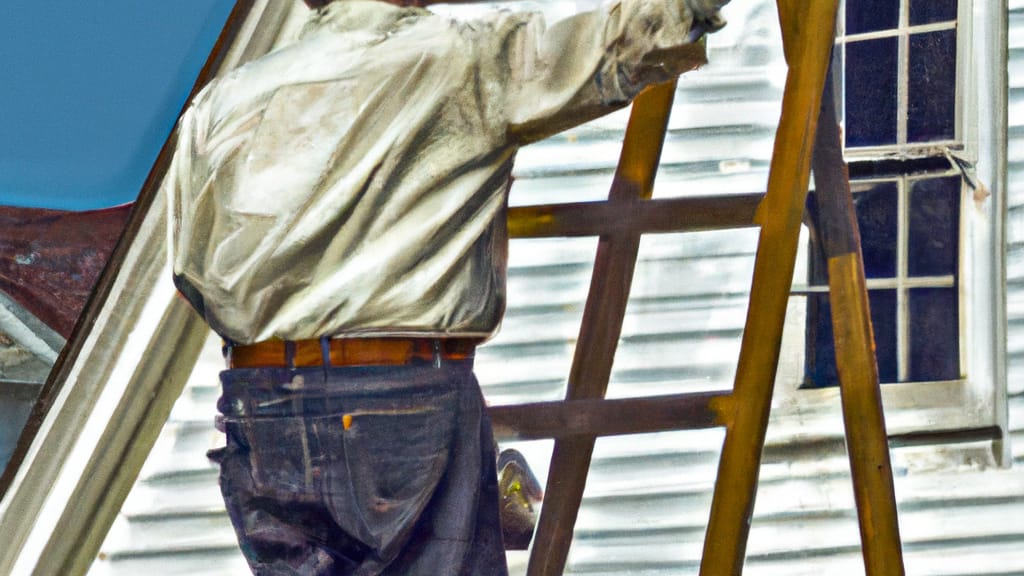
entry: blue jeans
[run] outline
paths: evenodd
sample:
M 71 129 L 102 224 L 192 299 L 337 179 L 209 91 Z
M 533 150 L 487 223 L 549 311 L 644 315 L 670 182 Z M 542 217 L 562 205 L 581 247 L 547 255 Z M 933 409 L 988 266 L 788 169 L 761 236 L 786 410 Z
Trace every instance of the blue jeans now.
M 242 549 L 255 575 L 298 575 L 507 576 L 500 526 L 494 448 L 490 424 L 470 361 L 449 361 L 438 367 L 428 364 L 381 367 L 232 369 L 220 374 L 224 393 L 218 403 L 227 436 L 227 446 L 215 459 L 221 463 L 220 487 Z

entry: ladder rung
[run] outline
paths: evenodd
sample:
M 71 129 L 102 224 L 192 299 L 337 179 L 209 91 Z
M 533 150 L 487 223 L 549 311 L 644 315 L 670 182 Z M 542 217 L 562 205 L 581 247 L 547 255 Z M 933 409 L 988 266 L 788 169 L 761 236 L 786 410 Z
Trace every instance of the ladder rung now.
M 754 226 L 753 215 L 764 196 L 761 192 L 719 197 L 697 197 L 643 200 L 586 202 L 514 207 L 509 209 L 509 232 L 511 237 L 520 238 L 591 236 L 625 233 L 680 232 Z
M 502 439 L 526 440 L 578 436 L 605 436 L 708 428 L 725 425 L 715 407 L 716 400 L 728 398 L 731 392 L 721 391 L 622 399 L 595 399 L 556 401 L 491 407 L 489 411 L 495 435 Z

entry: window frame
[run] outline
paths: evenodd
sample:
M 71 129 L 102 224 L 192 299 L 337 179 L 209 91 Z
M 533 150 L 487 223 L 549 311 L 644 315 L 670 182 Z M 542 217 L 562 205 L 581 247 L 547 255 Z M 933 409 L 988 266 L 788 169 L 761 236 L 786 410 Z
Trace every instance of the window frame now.
M 1005 253 L 1006 199 L 1006 123 L 1007 73 L 1006 4 L 1001 0 L 959 0 L 958 4 L 956 141 L 847 148 L 844 155 L 849 163 L 860 166 L 868 162 L 911 161 L 926 157 L 948 158 L 950 165 L 949 173 L 961 172 L 964 181 L 961 198 L 958 277 L 961 379 L 940 382 L 905 382 L 881 385 L 890 445 L 896 446 L 990 442 L 995 464 L 1010 466 L 1006 373 L 1006 288 Z M 806 302 L 803 295 L 817 290 L 799 279 L 799 270 L 790 303 L 792 320 L 787 319 L 787 331 L 776 389 L 776 406 L 773 416 L 784 423 L 775 439 L 781 443 L 801 434 L 800 428 L 808 426 L 829 435 L 842 435 L 842 422 L 837 417 L 839 388 L 801 389 L 805 352 L 804 337 Z M 786 350 L 800 350 L 796 358 L 787 358 Z M 1003 66 L 982 66 L 977 62 L 999 62 Z M 786 432 L 792 418 L 801 424 Z M 840 22 L 845 18 L 845 9 L 840 7 Z M 901 11 L 901 22 L 905 22 L 906 8 Z

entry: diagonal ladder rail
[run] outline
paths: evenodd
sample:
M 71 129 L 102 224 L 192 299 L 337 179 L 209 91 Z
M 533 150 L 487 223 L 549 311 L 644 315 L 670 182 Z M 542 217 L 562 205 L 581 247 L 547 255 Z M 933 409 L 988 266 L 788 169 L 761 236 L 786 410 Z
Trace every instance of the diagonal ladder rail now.
M 734 392 L 724 406 L 731 410 L 711 515 L 702 562 L 702 574 L 739 574 L 742 569 L 775 371 L 777 366 L 786 303 L 761 290 L 784 290 L 791 282 L 796 247 L 779 241 L 788 237 L 794 243 L 799 233 L 798 213 L 804 212 L 812 140 L 824 246 L 828 263 L 836 355 L 845 426 L 866 571 L 869 576 L 904 574 L 891 468 L 877 372 L 859 236 L 846 168 L 842 157 L 832 81 L 825 80 L 834 32 L 835 2 L 802 6 L 786 0 L 778 1 L 789 73 L 763 217 L 762 228 L 748 318 Z M 784 265 L 773 270 L 759 269 L 761 262 Z M 756 319 L 774 323 L 770 326 L 753 324 Z M 749 433 L 757 434 L 755 444 L 749 443 Z M 772 361 L 758 370 L 758 362 Z M 768 346 L 760 338 L 769 337 Z
M 833 42 L 838 0 L 777 0 L 788 71 L 779 126 L 777 130 L 766 195 L 755 218 L 761 226 L 747 317 L 732 395 L 718 400 L 726 430 L 704 546 L 700 573 L 704 576 L 741 574 L 747 544 L 781 343 L 783 327 L 796 258 L 800 230 L 807 194 L 812 151 L 825 76 Z
M 602 399 L 605 395 L 620 334 L 639 246 L 640 234 L 631 230 L 617 234 L 605 234 L 600 237 L 591 284 L 568 382 L 567 401 Z M 529 576 L 557 576 L 563 573 L 572 539 L 573 531 L 586 482 L 596 435 L 578 434 L 557 439 L 554 446 L 545 494 L 528 568 Z M 626 131 L 620 159 L 611 187 L 608 203 L 626 212 L 650 199 L 676 85 L 673 81 L 648 88 L 635 99 Z
M 826 81 L 812 161 L 819 212 L 818 229 L 827 263 L 834 342 L 843 414 L 866 572 L 870 576 L 891 575 L 902 576 L 904 571 L 885 421 L 884 421 L 860 238 L 846 164 L 843 160 L 834 92 L 835 78 Z

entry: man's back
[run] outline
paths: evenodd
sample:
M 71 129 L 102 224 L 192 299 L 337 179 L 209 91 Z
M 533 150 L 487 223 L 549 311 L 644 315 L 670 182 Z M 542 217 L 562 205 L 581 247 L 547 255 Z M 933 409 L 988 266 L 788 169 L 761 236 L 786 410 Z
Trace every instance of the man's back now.
M 480 21 L 459 24 L 418 9 L 402 9 L 376 2 L 336 2 L 315 16 L 301 41 L 242 69 L 204 90 L 183 120 L 171 187 L 174 216 L 175 272 L 180 287 L 218 332 L 236 342 L 338 335 L 408 334 L 483 338 L 497 328 L 504 303 L 504 205 L 512 160 L 519 145 L 624 105 L 647 82 L 702 63 L 702 50 L 687 43 L 688 22 L 658 3 L 633 2 L 630 17 L 666 20 L 662 36 L 634 38 L 623 8 L 583 15 L 546 31 L 536 15 L 505 13 Z M 659 52 L 658 61 L 633 62 L 651 51 Z
M 228 77 L 200 96 L 190 119 L 196 139 L 191 174 L 195 199 L 181 198 L 181 209 L 198 215 L 181 234 L 218 240 L 181 263 L 183 278 L 205 294 L 231 294 L 232 309 L 217 314 L 223 331 L 241 341 L 287 334 L 293 337 L 333 332 L 404 331 L 487 335 L 501 308 L 488 304 L 499 288 L 487 286 L 492 247 L 486 239 L 500 210 L 513 151 L 501 127 L 480 106 L 483 94 L 474 46 L 461 26 L 439 24 L 426 11 L 355 5 L 375 10 L 367 27 L 341 27 L 349 11 L 337 10 L 299 42 Z M 248 337 L 240 333 L 255 326 L 262 328 Z

